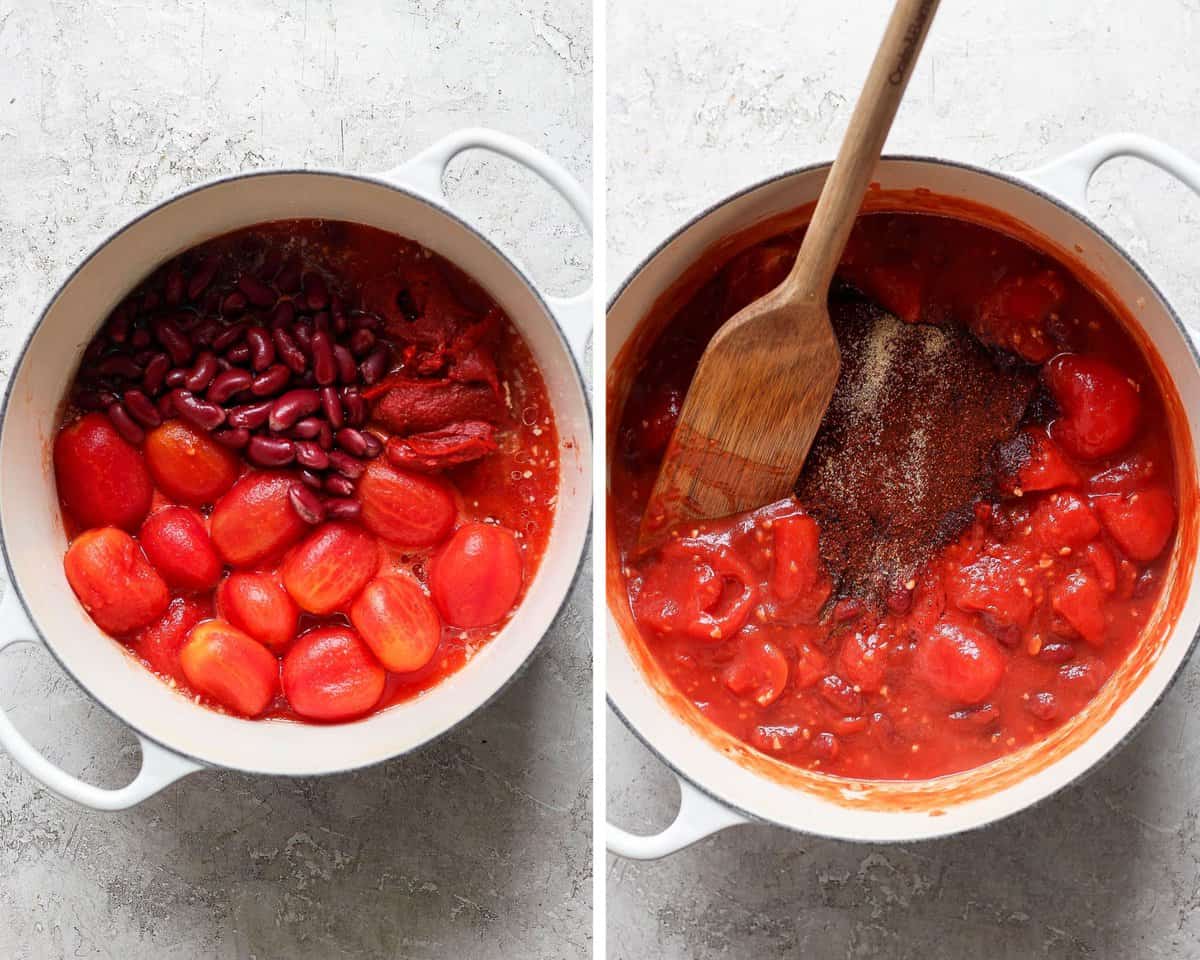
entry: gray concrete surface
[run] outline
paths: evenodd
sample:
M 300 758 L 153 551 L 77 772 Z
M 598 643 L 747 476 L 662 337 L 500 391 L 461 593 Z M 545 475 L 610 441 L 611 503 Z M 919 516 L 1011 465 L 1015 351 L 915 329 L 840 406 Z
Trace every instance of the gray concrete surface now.
M 1200 956 L 1200 670 L 1194 662 L 1139 737 L 1088 782 L 986 832 L 949 840 L 899 847 L 859 846 L 809 839 L 767 826 L 737 828 L 662 862 L 638 864 L 609 859 L 607 953 L 620 960 L 783 957 L 954 960 L 961 958 L 1189 958 Z M 608 285 L 613 288 L 645 253 L 696 210 L 771 172 L 833 156 L 881 29 L 885 0 L 780 4 L 766 0 L 721 4 L 674 0 L 651 4 L 609 2 Z M 1100 134 L 1127 129 L 1155 135 L 1200 158 L 1199 4 L 1194 0 L 1063 2 L 961 0 L 943 5 L 890 141 L 889 150 L 931 153 L 1010 170 L 1032 167 Z M 1091 212 L 1140 259 L 1194 329 L 1200 329 L 1200 201 L 1161 173 L 1134 161 L 1117 161 L 1100 171 L 1091 188 Z M 610 716 L 608 751 L 608 814 L 624 827 L 645 831 L 667 823 L 676 806 L 675 789 L 661 765 Z
M 432 749 L 356 775 L 294 782 L 209 773 L 192 777 L 129 813 L 90 814 L 53 798 L 0 754 L 0 959 L 103 957 L 121 960 L 584 957 L 590 955 L 590 583 L 583 582 L 532 667 L 499 701 Z M 591 16 L 587 3 L 534 0 L 336 3 L 319 0 L 56 0 L 50 4 L 0 0 L 0 371 L 7 377 L 17 345 L 51 290 L 100 236 L 149 204 L 210 176 L 268 165 L 306 165 L 382 171 L 457 126 L 483 123 L 516 134 L 554 154 L 590 186 Z M 587 275 L 591 248 L 565 207 L 546 188 L 508 163 L 468 155 L 455 163 L 447 180 L 455 203 L 522 258 L 555 293 L 574 290 Z M 57 761 L 97 783 L 118 786 L 136 769 L 137 749 L 129 733 L 97 708 L 41 653 L 14 650 L 0 662 L 0 701 L 20 727 Z

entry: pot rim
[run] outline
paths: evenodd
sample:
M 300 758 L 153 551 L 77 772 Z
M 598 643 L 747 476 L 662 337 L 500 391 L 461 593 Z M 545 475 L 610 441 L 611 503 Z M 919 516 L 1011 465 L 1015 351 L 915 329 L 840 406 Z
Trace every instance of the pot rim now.
M 579 362 L 564 333 L 558 317 L 528 273 L 488 237 L 439 200 L 382 174 L 371 175 L 326 168 L 285 167 L 261 169 L 218 176 L 179 190 L 129 218 L 98 241 L 54 289 L 27 332 L 14 359 L 0 402 L 0 446 L 3 438 L 12 391 L 31 344 L 46 317 L 64 291 L 105 247 L 135 226 L 179 200 L 205 190 L 235 182 L 278 176 L 319 176 L 381 186 L 422 203 L 469 232 L 519 278 L 543 310 L 564 354 L 568 357 L 575 384 L 583 398 L 587 424 L 591 431 L 594 421 L 592 405 Z M 266 773 L 253 768 L 219 764 L 167 744 L 159 737 L 130 722 L 118 710 L 96 696 L 87 684 L 66 664 L 39 625 L 15 575 L 4 530 L 4 504 L 0 502 L 0 554 L 3 558 L 6 577 L 34 634 L 65 674 L 98 706 L 139 737 L 176 756 L 190 760 L 206 768 L 230 770 L 254 775 L 293 778 L 335 775 L 374 767 L 421 749 L 446 736 L 497 700 L 526 670 L 541 648 L 546 635 L 556 626 L 571 594 L 579 581 L 593 532 L 591 513 L 592 489 L 588 484 L 589 519 L 571 580 L 556 604 L 545 631 L 512 672 L 491 695 L 443 729 L 398 752 L 366 762 L 314 771 Z
M 922 842 L 973 832 L 1039 806 L 1072 785 L 1082 783 L 1106 764 L 1142 730 L 1147 721 L 1178 682 L 1183 671 L 1200 644 L 1200 632 L 1198 628 L 1160 693 L 1124 734 L 1090 765 L 1038 798 L 999 815 L 945 830 L 933 830 L 918 834 L 880 839 L 876 837 L 848 837 L 837 833 L 811 829 L 801 829 L 750 810 L 721 796 L 718 791 L 686 774 L 667 758 L 626 716 L 606 686 L 606 703 L 631 734 L 681 781 L 715 802 L 731 810 L 752 823 L 767 823 L 804 835 L 859 844 Z M 918 154 L 884 154 L 879 158 L 882 166 L 895 161 L 951 167 L 994 179 L 1022 189 L 1050 203 L 1077 220 L 1109 245 L 1157 297 L 1186 344 L 1194 364 L 1200 369 L 1200 353 L 1173 305 L 1158 286 L 1129 252 L 1083 211 L 1020 175 L 993 170 L 968 162 Z M 820 161 L 802 165 L 768 176 L 707 205 L 692 215 L 642 258 L 628 273 L 607 301 L 606 316 L 637 277 L 670 245 L 719 209 L 760 189 L 795 176 L 830 168 L 833 161 Z M 627 642 L 617 627 L 619 642 Z M 605 484 L 607 490 L 608 470 L 606 461 Z M 613 626 L 606 621 L 606 642 L 608 630 Z

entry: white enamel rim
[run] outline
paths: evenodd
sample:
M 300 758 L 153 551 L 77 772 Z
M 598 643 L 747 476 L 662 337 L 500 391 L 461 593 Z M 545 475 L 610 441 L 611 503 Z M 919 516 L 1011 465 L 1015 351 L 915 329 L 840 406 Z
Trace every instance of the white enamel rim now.
M 132 783 L 116 791 L 86 784 L 46 760 L 0 710 L 0 745 L 31 774 L 60 796 L 99 810 L 125 809 L 195 770 L 214 766 L 267 775 L 308 776 L 337 773 L 369 766 L 416 749 L 447 732 L 496 697 L 528 661 L 556 617 L 579 573 L 591 525 L 591 412 L 579 367 L 591 325 L 591 289 L 567 298 L 542 296 L 524 270 L 449 208 L 440 184 L 447 164 L 462 151 L 479 147 L 508 157 L 536 172 L 565 199 L 591 232 L 591 200 L 559 163 L 513 137 L 481 128 L 457 131 L 397 168 L 376 176 L 319 170 L 261 171 L 217 179 L 177 194 L 130 221 L 97 246 L 57 290 L 21 348 L 0 413 L 0 529 L 9 584 L 0 611 L 0 652 L 17 643 L 42 643 L 71 677 L 95 700 L 134 731 L 142 745 L 142 767 Z M 517 325 L 540 365 L 560 430 L 560 491 L 554 526 L 541 565 L 513 619 L 464 668 L 420 697 L 348 725 L 319 726 L 276 721 L 246 721 L 202 708 L 167 687 L 94 626 L 72 594 L 60 565 L 66 542 L 54 497 L 48 443 L 63 394 L 87 342 L 114 304 L 156 265 L 212 236 L 255 223 L 290 217 L 341 219 L 369 224 L 407 237 L 450 260 L 484 287 Z
M 609 851 L 628 858 L 650 859 L 668 855 L 727 827 L 754 822 L 774 823 L 801 833 L 857 842 L 906 842 L 950 835 L 981 827 L 1036 804 L 1088 773 L 1131 737 L 1175 681 L 1196 645 L 1200 623 L 1200 593 L 1192 589 L 1156 663 L 1103 727 L 1060 760 L 1000 791 L 947 808 L 937 814 L 872 810 L 836 804 L 754 773 L 723 754 L 659 698 L 634 660 L 610 612 L 607 620 L 608 704 L 636 736 L 673 771 L 681 786 L 681 804 L 674 822 L 656 835 L 636 835 L 609 824 L 606 839 Z M 885 190 L 928 188 L 939 194 L 974 200 L 1014 216 L 1066 250 L 1079 243 L 1079 258 L 1110 285 L 1117 296 L 1134 310 L 1162 356 L 1183 401 L 1195 451 L 1200 452 L 1200 361 L 1184 325 L 1160 291 L 1131 257 L 1084 213 L 1088 183 L 1098 167 L 1117 156 L 1135 156 L 1161 168 L 1200 194 L 1200 166 L 1172 147 L 1136 134 L 1116 134 L 1098 139 L 1036 170 L 1013 176 L 941 158 L 897 156 L 883 158 L 876 178 Z M 609 302 L 607 332 L 609 364 L 655 298 L 714 242 L 761 220 L 813 200 L 828 163 L 793 170 L 757 184 L 705 210 L 672 235 L 635 269 Z M 807 179 L 809 191 L 798 190 L 796 182 Z

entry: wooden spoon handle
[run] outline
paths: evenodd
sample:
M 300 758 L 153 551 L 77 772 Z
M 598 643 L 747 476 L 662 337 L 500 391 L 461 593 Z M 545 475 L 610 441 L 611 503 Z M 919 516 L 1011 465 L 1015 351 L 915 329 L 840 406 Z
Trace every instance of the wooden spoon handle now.
M 897 0 L 839 151 L 823 189 L 796 261 L 785 283 L 794 297 L 823 302 L 853 225 L 914 66 L 940 0 Z

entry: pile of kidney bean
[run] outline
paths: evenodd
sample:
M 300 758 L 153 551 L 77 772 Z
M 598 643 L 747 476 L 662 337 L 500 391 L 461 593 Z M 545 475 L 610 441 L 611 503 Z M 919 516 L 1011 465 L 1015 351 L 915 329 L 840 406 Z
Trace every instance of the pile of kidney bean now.
M 145 431 L 175 417 L 211 434 L 214 440 L 239 451 L 254 466 L 265 468 L 295 467 L 298 479 L 289 492 L 292 505 L 307 523 L 358 516 L 361 507 L 352 495 L 368 461 L 383 452 L 383 442 L 364 427 L 369 413 L 362 389 L 377 383 L 389 372 L 393 353 L 377 315 L 354 308 L 345 296 L 333 291 L 327 275 L 271 248 L 249 270 L 215 254 L 189 261 L 187 254 L 168 263 L 114 309 L 87 349 L 71 402 L 81 410 L 104 410 L 124 439 L 140 445 Z

